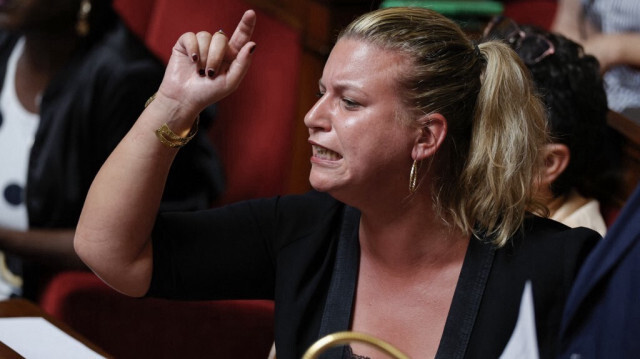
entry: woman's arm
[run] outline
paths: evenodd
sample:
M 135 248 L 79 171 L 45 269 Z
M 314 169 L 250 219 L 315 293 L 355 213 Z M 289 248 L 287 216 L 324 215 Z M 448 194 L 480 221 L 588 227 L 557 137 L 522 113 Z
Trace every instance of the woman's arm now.
M 558 6 L 555 19 L 552 26 L 552 30 L 561 34 L 576 42 L 580 43 L 584 48 L 585 52 L 594 56 L 599 60 L 601 67 L 602 74 L 614 65 L 627 65 L 636 67 L 640 66 L 640 33 L 603 33 L 594 29 L 593 25 L 588 21 L 584 17 L 582 6 L 579 0 L 560 0 Z
M 164 123 L 177 134 L 184 134 L 189 131 L 197 114 L 210 104 L 218 101 L 236 89 L 250 65 L 252 48 L 256 45 L 250 40 L 255 24 L 255 13 L 249 9 L 244 15 L 229 42 L 222 33 L 209 34 L 205 32 L 183 34 L 175 45 L 162 82 L 155 99 L 145 110 L 129 132 L 109 157 L 97 175 L 89 191 L 76 231 L 74 243 L 76 251 L 85 263 L 100 277 L 118 291 L 134 296 L 143 296 L 149 287 L 152 271 L 152 252 L 150 236 L 168 172 L 178 149 L 166 147 L 154 134 Z
M 598 59 L 601 67 L 601 72 L 604 73 L 612 67 L 618 65 L 628 65 L 634 67 L 640 67 L 640 33 L 613 33 L 609 34 L 600 34 L 589 37 L 583 44 L 585 52 L 594 56 Z
M 586 38 L 583 30 L 585 26 L 584 21 L 584 17 L 582 7 L 580 0 L 559 0 L 554 20 L 552 26 L 552 31 L 557 32 L 574 41 L 580 43 Z

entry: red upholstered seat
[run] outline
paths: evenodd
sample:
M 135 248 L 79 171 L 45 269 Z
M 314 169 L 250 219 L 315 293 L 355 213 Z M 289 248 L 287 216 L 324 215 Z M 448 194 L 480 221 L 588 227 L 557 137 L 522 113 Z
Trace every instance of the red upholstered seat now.
M 557 7 L 557 0 L 504 0 L 504 15 L 514 19 L 517 23 L 536 25 L 544 29 L 550 30 L 554 18 Z
M 301 37 L 297 31 L 258 9 L 254 9 L 258 18 L 253 38 L 257 45 L 251 68 L 238 89 L 218 104 L 216 118 L 210 134 L 221 156 L 226 173 L 227 190 L 220 204 L 245 199 L 283 194 L 286 189 L 292 158 L 291 150 L 293 130 L 297 120 L 298 85 L 301 57 Z M 153 52 L 166 62 L 176 41 L 183 32 L 206 30 L 212 32 L 222 29 L 230 36 L 245 10 L 252 8 L 243 1 L 235 0 L 190 0 L 186 1 L 155 0 L 145 37 L 145 41 Z
M 145 298 L 141 299 L 128 297 L 115 292 L 90 272 L 65 272 L 53 278 L 39 303 L 46 312 L 64 322 L 117 359 L 164 358 L 267 358 L 273 339 L 273 305 L 272 301 L 248 300 L 202 302 L 184 302 Z

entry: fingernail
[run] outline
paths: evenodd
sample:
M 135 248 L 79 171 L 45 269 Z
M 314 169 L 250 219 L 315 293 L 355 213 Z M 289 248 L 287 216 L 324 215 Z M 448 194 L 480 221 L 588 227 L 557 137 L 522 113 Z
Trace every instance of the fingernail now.
M 205 75 L 205 70 L 203 69 L 199 69 L 198 74 L 199 72 L 199 75 L 204 77 Z
M 250 50 L 250 54 L 251 54 L 255 51 L 256 45 L 253 45 Z
M 214 70 L 210 68 L 210 69 L 207 70 L 207 73 L 208 77 L 213 78 L 215 74 L 215 71 Z
M 196 62 L 198 59 L 198 55 L 195 53 L 194 52 L 191 56 L 193 62 Z

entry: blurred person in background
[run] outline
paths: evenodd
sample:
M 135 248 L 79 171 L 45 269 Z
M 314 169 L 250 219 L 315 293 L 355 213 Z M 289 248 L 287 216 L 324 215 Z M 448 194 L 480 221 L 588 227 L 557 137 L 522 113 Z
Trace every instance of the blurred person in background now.
M 73 250 L 72 243 L 75 227 L 88 189 L 96 173 L 109 154 L 133 124 L 144 107 L 145 102 L 157 89 L 163 74 L 163 66 L 127 28 L 112 9 L 111 0 L 2 0 L 0 4 L 0 195 L 0 274 L 0 299 L 17 294 L 35 299 L 39 283 L 58 269 L 85 268 Z M 168 178 L 162 208 L 187 210 L 208 208 L 222 190 L 221 171 L 214 151 L 204 132 L 196 137 L 194 146 L 177 156 L 178 165 Z
M 613 110 L 622 114 L 640 124 L 640 1 L 636 0 L 559 0 L 558 6 L 552 29 L 583 45 L 586 53 L 594 55 L 599 61 L 605 78 L 609 107 Z

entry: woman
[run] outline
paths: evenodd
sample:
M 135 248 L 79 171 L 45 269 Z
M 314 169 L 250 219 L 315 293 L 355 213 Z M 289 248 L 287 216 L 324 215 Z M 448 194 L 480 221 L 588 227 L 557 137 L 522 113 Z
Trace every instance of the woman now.
M 126 27 L 111 7 L 111 0 L 68 0 L 52 2 L 48 0 L 4 1 L 0 5 L 0 165 L 3 169 L 0 176 L 0 249 L 12 256 L 11 268 L 18 272 L 24 263 L 24 289 L 20 280 L 5 270 L 0 273 L 0 298 L 19 293 L 36 300 L 40 273 L 49 273 L 64 268 L 85 268 L 73 249 L 73 235 L 87 191 L 101 165 L 135 121 L 150 94 L 156 90 L 162 78 L 163 66 Z M 212 147 L 203 131 L 192 148 L 179 155 L 162 203 L 167 208 L 187 210 L 208 208 L 221 191 L 221 172 Z M 3 288 L 3 282 L 12 283 L 12 288 Z
M 311 344 L 325 334 L 348 329 L 372 334 L 389 342 L 413 357 L 499 357 L 514 327 L 525 281 L 532 280 L 541 354 L 549 357 L 554 351 L 562 303 L 581 260 L 599 236 L 588 229 L 570 229 L 551 221 L 525 215 L 539 149 L 545 139 L 543 107 L 533 94 L 527 72 L 513 51 L 497 41 L 475 47 L 453 22 L 429 10 L 417 8 L 393 8 L 362 15 L 343 32 L 332 51 L 319 82 L 319 100 L 304 118 L 313 152 L 310 182 L 316 190 L 306 194 L 244 202 L 215 210 L 193 213 L 155 214 L 165 177 L 177 150 L 158 141 L 152 133 L 165 125 L 176 133 L 175 146 L 183 146 L 196 114 L 206 105 L 219 100 L 235 89 L 249 65 L 255 45 L 250 39 L 255 23 L 255 13 L 247 11 L 229 41 L 223 33 L 184 34 L 178 41 L 157 96 L 104 165 L 93 183 L 82 214 L 74 245 L 81 258 L 109 284 L 127 295 L 193 299 L 240 298 L 273 298 L 276 303 L 276 346 L 279 358 L 299 358 Z M 353 345 L 355 355 L 373 356 L 369 347 Z M 210 69 L 211 78 L 199 74 L 198 69 Z M 341 358 L 343 353 L 334 351 L 333 358 Z

